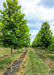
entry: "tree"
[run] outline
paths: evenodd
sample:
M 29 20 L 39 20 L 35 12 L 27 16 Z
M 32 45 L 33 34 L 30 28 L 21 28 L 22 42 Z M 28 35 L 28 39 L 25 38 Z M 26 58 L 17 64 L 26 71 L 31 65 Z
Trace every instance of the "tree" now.
M 50 29 L 50 25 L 46 22 L 45 21 L 42 25 L 41 29 L 37 35 L 34 40 L 36 43 L 35 45 L 38 47 L 41 47 L 46 48 L 51 44 L 52 40 L 52 33 Z M 33 41 L 32 46 L 34 43 Z
M 2 34 L 1 29 L 2 29 L 1 18 L 0 21 L 0 48 L 2 45 Z
M 0 10 L 1 14 L 0 16 L 1 16 L 0 20 L 1 24 L 0 22 L 1 30 L 1 32 L 3 45 L 4 47 L 8 47 L 11 48 L 11 73 L 12 71 L 12 48 L 14 48 L 14 49 L 23 47 L 24 43 L 23 44 L 24 40 L 23 39 L 27 38 L 25 37 L 29 38 L 27 37 L 31 38 L 28 36 L 26 35 L 29 35 L 29 29 L 27 25 L 27 21 L 25 19 L 24 21 L 24 16 L 26 15 L 22 14 L 20 10 L 21 6 L 18 5 L 18 0 L 6 0 L 6 4 L 4 1 L 3 4 L 4 8 L 2 12 L 2 10 Z M 31 40 L 29 40 L 29 41 L 30 41 Z M 27 43 L 27 42 L 26 41 L 26 43 Z
M 52 36 L 52 42 L 48 47 L 47 49 L 50 51 L 54 51 L 54 36 Z
M 42 33 L 41 37 L 41 41 L 43 44 L 46 49 L 51 43 L 52 39 L 52 33 L 50 29 L 50 25 L 46 22 L 44 22 L 41 28 L 41 35 Z

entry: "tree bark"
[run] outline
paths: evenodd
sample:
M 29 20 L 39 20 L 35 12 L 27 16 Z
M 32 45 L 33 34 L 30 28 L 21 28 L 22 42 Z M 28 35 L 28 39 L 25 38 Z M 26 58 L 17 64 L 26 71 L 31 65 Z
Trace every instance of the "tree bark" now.
M 11 49 L 11 73 L 12 71 L 12 47 Z
M 19 54 L 19 49 L 18 52 Z
M 18 59 L 18 64 L 19 62 L 19 57 Z M 19 55 L 19 51 L 18 49 L 18 53 Z

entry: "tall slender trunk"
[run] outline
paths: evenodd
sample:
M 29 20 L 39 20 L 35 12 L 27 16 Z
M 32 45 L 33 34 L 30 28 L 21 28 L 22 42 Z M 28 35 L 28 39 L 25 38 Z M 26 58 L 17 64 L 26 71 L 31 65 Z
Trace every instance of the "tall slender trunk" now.
M 18 59 L 18 64 L 19 62 L 19 57 Z M 18 49 L 18 53 L 19 55 L 19 51 Z
M 12 71 L 12 47 L 11 49 L 11 73 Z
M 19 54 L 19 49 L 18 52 Z
M 19 53 L 19 50 L 16 51 Z

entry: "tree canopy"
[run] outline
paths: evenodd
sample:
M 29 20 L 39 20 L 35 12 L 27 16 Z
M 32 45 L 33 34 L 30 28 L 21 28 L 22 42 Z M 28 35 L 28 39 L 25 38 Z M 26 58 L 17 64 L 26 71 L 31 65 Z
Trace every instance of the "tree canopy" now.
M 27 23 L 27 22 L 24 18 L 25 14 L 22 14 L 20 8 L 21 10 L 21 6 L 18 5 L 18 0 L 6 0 L 6 2 L 3 2 L 4 9 L 2 10 L 4 11 L 0 10 L 1 13 L 0 18 L 0 36 L 2 36 L 2 42 L 4 47 L 16 48 L 19 47 L 26 46 L 30 45 L 30 38 L 29 29 Z M 25 45 L 25 43 L 26 43 L 26 44 Z
M 49 26 L 48 22 L 44 22 L 42 25 L 42 26 L 39 32 L 36 36 L 32 44 L 33 47 L 38 47 L 47 48 L 52 42 L 52 33 L 50 29 L 50 24 Z

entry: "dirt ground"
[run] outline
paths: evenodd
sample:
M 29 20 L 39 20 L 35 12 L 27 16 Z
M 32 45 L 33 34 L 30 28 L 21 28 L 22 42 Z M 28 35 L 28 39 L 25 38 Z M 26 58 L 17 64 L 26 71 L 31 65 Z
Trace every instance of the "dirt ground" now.
M 12 74 L 11 72 L 11 68 L 9 67 L 5 72 L 3 75 L 15 75 L 15 73 L 19 71 L 20 67 L 21 64 L 28 50 L 26 50 L 20 58 L 19 56 L 19 60 L 17 60 L 13 63 L 12 68 L 13 66 Z

